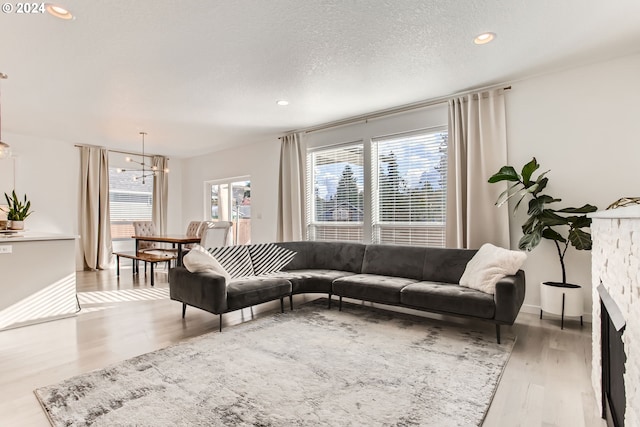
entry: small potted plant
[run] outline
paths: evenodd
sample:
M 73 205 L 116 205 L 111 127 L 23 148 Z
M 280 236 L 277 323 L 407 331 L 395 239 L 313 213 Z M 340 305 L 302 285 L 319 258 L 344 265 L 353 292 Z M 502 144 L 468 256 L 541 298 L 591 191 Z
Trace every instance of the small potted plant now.
M 592 246 L 591 234 L 583 229 L 590 227 L 591 221 L 586 214 L 596 211 L 598 207 L 588 204 L 578 208 L 570 207 L 555 210 L 552 205 L 562 200 L 542 193 L 548 184 L 547 171 L 540 174 L 534 180 L 532 176 L 540 166 L 535 157 L 531 161 L 524 165 L 520 174 L 511 166 L 503 166 L 499 171 L 489 178 L 489 183 L 507 181 L 509 186 L 498 198 L 496 205 L 501 206 L 514 196 L 520 196 L 514 207 L 515 213 L 525 198 L 529 198 L 527 214 L 528 218 L 522 226 L 523 235 L 519 242 L 519 249 L 529 251 L 533 250 L 543 239 L 551 240 L 555 245 L 560 264 L 562 275 L 562 282 L 543 282 L 541 290 L 541 318 L 543 309 L 549 312 L 562 315 L 562 321 L 565 315 L 578 315 L 582 318 L 582 301 L 579 285 L 567 283 L 565 256 L 570 245 L 579 250 L 590 250 Z M 570 301 L 565 301 L 565 293 L 573 292 L 580 296 L 573 300 L 573 308 Z M 556 298 L 561 294 L 561 299 Z
M 7 219 L 9 222 L 9 229 L 16 230 L 20 230 L 24 229 L 24 220 L 32 213 L 31 209 L 31 202 L 27 198 L 26 193 L 22 202 L 19 198 L 13 189 L 11 197 L 4 192 L 8 207 L 6 211 L 7 215 Z

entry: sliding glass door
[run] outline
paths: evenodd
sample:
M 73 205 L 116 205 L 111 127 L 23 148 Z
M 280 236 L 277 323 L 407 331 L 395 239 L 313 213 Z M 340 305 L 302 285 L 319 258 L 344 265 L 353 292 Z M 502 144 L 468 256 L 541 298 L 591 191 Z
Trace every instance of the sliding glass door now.
M 211 181 L 206 183 L 206 198 L 207 214 L 212 221 L 230 221 L 233 223 L 232 230 L 232 244 L 236 245 L 251 244 L 251 185 L 249 177 L 242 177 L 230 179 Z

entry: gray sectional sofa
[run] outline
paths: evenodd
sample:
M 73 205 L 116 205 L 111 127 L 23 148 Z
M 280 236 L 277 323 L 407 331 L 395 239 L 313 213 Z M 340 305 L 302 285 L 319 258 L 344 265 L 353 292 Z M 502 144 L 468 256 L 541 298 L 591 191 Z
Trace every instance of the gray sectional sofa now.
M 522 270 L 499 281 L 496 286 L 495 296 L 458 285 L 467 263 L 475 255 L 476 250 L 452 249 L 382 245 L 339 242 L 315 242 L 306 241 L 277 243 L 277 245 L 297 252 L 295 256 L 279 273 L 231 280 L 228 285 L 223 277 L 210 273 L 191 273 L 181 266 L 170 270 L 170 298 L 183 303 L 183 318 L 187 304 L 219 315 L 242 308 L 278 299 L 284 311 L 284 298 L 289 297 L 292 310 L 292 294 L 323 293 L 328 295 L 331 309 L 331 295 L 338 296 L 341 310 L 343 297 L 449 315 L 461 316 L 495 323 L 498 344 L 500 340 L 500 326 L 513 324 L 524 300 L 525 290 L 525 276 Z

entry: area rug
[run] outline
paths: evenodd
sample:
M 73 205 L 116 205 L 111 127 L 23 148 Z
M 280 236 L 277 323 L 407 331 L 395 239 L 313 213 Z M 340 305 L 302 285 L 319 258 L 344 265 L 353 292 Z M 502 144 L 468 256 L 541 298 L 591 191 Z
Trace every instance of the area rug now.
M 342 311 L 326 309 L 326 301 L 319 300 L 284 313 L 267 316 L 130 359 L 103 369 L 87 373 L 35 391 L 53 426 L 342 426 L 473 426 L 482 424 L 515 339 L 507 334 L 499 345 L 485 327 L 475 330 L 436 320 L 422 318 L 346 303 Z

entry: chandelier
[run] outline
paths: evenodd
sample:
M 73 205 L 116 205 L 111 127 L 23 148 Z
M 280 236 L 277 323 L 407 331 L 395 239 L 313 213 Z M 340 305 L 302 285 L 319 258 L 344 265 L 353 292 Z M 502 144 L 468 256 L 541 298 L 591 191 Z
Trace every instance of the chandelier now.
M 145 157 L 145 138 L 146 132 L 138 132 L 142 137 L 142 161 L 138 161 L 130 157 L 126 157 L 125 160 L 126 162 L 135 163 L 141 167 L 138 169 L 124 169 L 118 168 L 117 171 L 118 173 L 135 171 L 139 172 L 139 175 L 132 176 L 134 181 L 142 180 L 142 184 L 146 184 L 145 179 L 152 176 L 156 176 L 160 173 L 169 173 L 169 169 L 165 168 L 160 171 L 156 165 L 150 165 L 146 164 Z
M 6 158 L 11 156 L 11 148 L 9 145 L 2 141 L 1 134 L 1 107 L 0 110 L 0 159 Z M 7 74 L 1 73 L 0 74 L 0 79 L 3 80 L 8 78 Z

